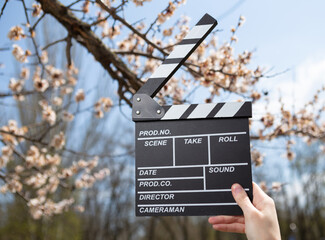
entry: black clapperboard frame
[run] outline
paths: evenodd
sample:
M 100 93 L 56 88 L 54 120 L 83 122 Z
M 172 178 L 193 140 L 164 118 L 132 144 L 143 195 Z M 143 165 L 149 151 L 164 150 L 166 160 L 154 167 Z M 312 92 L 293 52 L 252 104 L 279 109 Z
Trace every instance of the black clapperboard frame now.
M 242 215 L 242 211 L 232 196 L 231 187 L 233 183 L 240 183 L 252 200 L 252 181 L 249 132 L 249 118 L 252 114 L 251 102 L 235 102 L 200 104 L 160 106 L 153 98 L 213 29 L 217 25 L 217 21 L 206 13 L 180 43 L 176 45 L 171 53 L 163 62 L 133 97 L 132 117 L 136 127 L 135 133 L 136 167 L 136 216 L 187 216 L 210 215 Z

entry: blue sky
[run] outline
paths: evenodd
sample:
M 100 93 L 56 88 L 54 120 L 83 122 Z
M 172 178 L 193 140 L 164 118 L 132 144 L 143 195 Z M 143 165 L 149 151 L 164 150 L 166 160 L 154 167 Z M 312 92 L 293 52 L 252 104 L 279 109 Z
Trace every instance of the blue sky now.
M 245 16 L 247 21 L 242 29 L 238 32 L 239 42 L 237 45 L 239 49 L 256 49 L 256 61 L 262 64 L 268 64 L 280 69 L 298 65 L 308 57 L 320 57 L 325 55 L 325 31 L 323 31 L 325 2 L 320 0 L 316 1 L 287 0 L 283 1 L 276 0 L 272 1 L 248 0 L 244 1 L 232 0 L 223 1 L 219 0 L 187 0 L 186 4 L 177 10 L 174 19 L 181 15 L 188 15 L 192 20 L 192 26 L 202 16 L 207 13 L 215 17 L 219 23 L 218 28 L 226 31 L 220 36 L 225 36 L 230 27 L 236 24 L 239 16 L 241 15 Z M 146 4 L 144 8 L 133 9 L 126 13 L 126 17 L 132 17 L 137 21 L 140 16 L 149 19 L 153 19 L 159 9 L 163 9 L 168 1 L 158 1 L 156 0 Z M 169 21 L 173 22 L 173 18 Z
M 319 0 L 304 1 L 300 0 L 275 0 L 271 1 L 253 0 L 240 1 L 236 0 L 188 0 L 185 5 L 176 10 L 175 15 L 165 24 L 171 24 L 181 15 L 188 15 L 191 19 L 190 26 L 194 25 L 207 12 L 219 21 L 217 28 L 222 30 L 218 35 L 221 42 L 228 40 L 230 33 L 229 29 L 236 24 L 240 15 L 245 16 L 246 22 L 237 34 L 239 41 L 235 46 L 237 54 L 246 50 L 255 50 L 252 65 L 259 65 L 268 69 L 273 68 L 272 74 L 288 69 L 292 70 L 279 76 L 262 80 L 260 84 L 261 88 L 272 90 L 271 99 L 271 104 L 277 104 L 280 92 L 288 107 L 292 104 L 302 105 L 303 101 L 310 100 L 315 90 L 321 87 L 325 82 L 325 33 L 324 29 L 325 17 L 324 11 L 325 7 L 325 1 Z M 12 44 L 6 36 L 11 26 L 25 22 L 20 1 L 10 1 L 4 15 L 0 21 L 0 47 L 8 47 Z M 160 11 L 166 7 L 169 1 L 165 0 L 155 0 L 145 4 L 143 8 L 130 6 L 125 12 L 125 17 L 131 21 L 135 22 L 143 18 L 149 23 L 155 18 Z M 0 52 L 0 62 L 5 63 L 8 69 L 13 72 L 13 61 L 9 52 Z M 94 70 L 85 72 L 81 79 L 87 79 L 100 67 L 98 63 L 93 63 L 93 58 L 87 55 L 90 62 L 88 68 Z M 0 91 L 6 91 L 10 73 L 0 77 Z M 256 108 L 256 116 L 260 117 L 260 109 Z M 7 70 L 1 69 L 0 71 L 8 73 Z

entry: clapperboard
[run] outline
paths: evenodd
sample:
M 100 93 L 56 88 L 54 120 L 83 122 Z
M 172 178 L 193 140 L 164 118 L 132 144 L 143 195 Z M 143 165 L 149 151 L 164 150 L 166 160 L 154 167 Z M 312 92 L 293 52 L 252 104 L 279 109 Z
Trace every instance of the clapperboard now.
M 236 203 L 232 196 L 231 187 L 233 183 L 240 183 L 252 200 L 252 183 L 248 118 L 252 116 L 251 102 L 235 102 L 200 104 L 160 106 L 153 98 L 218 23 L 215 19 L 206 13 L 181 42 L 175 46 L 171 53 L 156 70 L 134 96 L 133 101 L 132 117 L 135 123 L 136 177 L 136 216 L 174 216 L 221 215 L 242 215 L 242 211 Z

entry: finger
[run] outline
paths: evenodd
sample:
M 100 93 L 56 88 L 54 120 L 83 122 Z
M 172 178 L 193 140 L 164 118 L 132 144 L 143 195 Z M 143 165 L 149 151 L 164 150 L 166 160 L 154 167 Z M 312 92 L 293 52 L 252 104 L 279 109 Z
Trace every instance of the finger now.
M 261 210 L 264 205 L 265 205 L 265 201 L 270 198 L 254 181 L 253 183 L 253 203 L 255 207 L 259 210 Z
M 243 210 L 244 214 L 248 214 L 249 212 L 254 210 L 255 208 L 251 202 L 247 194 L 243 188 L 239 184 L 235 183 L 236 184 L 233 184 L 231 188 L 233 197 L 237 203 L 241 208 Z
M 242 216 L 213 216 L 215 217 L 210 217 L 208 221 L 209 221 L 210 224 L 222 224 L 239 223 L 244 223 L 244 217 Z
M 263 199 L 264 198 L 269 196 L 259 187 L 259 185 L 254 182 L 252 183 L 253 185 L 253 196 L 257 195 L 255 196 L 260 197 L 260 195 Z
M 231 224 L 214 224 L 213 227 L 216 230 L 226 232 L 241 233 L 245 233 L 245 224 L 237 223 L 233 223 Z

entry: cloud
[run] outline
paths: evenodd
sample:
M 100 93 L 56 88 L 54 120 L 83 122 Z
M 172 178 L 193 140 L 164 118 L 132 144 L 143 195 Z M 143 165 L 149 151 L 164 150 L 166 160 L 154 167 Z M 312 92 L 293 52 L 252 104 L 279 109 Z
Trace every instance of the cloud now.
M 297 111 L 304 107 L 304 104 L 312 100 L 315 93 L 325 85 L 325 59 L 308 58 L 287 73 L 276 77 L 263 80 L 260 85 L 261 89 L 266 89 L 270 92 L 269 96 L 270 102 L 267 110 L 274 114 L 278 114 L 280 110 L 279 98 L 281 97 L 285 105 L 285 109 Z M 265 114 L 265 106 L 262 102 L 254 105 L 255 118 Z M 324 98 L 323 100 L 319 102 L 324 102 Z
M 321 88 L 325 83 L 325 58 L 319 61 L 312 59 L 308 59 L 300 64 L 296 69 L 295 74 L 296 76 L 294 80 L 294 90 L 293 88 L 295 98 L 294 99 L 296 105 L 303 108 L 303 104 L 307 101 L 312 100 L 313 95 L 315 94 L 317 90 Z

